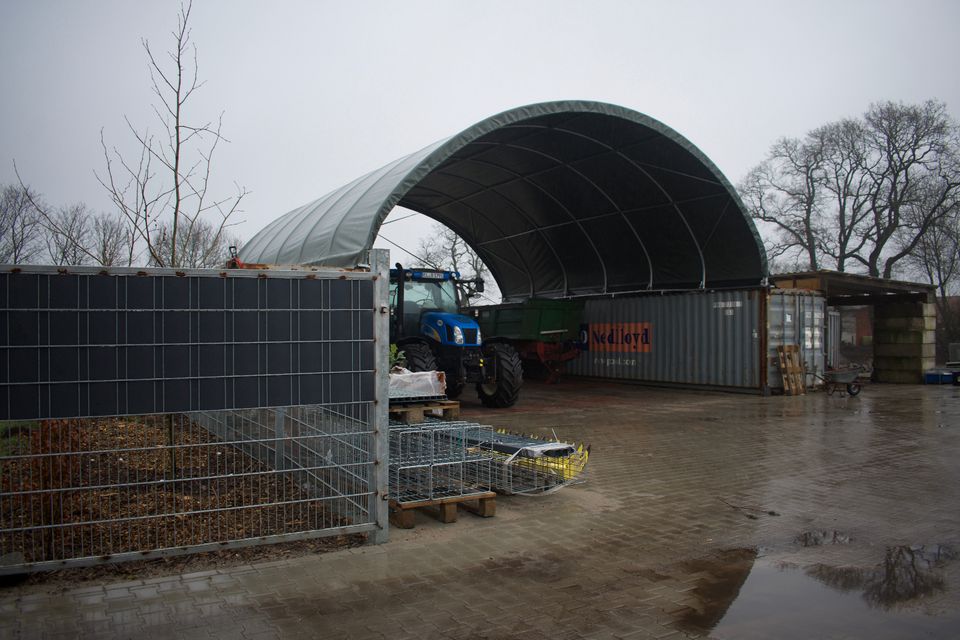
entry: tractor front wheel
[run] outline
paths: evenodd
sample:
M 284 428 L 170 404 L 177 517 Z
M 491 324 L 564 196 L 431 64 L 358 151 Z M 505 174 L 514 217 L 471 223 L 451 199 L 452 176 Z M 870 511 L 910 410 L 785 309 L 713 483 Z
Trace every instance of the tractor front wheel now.
M 504 343 L 494 343 L 484 347 L 484 357 L 492 363 L 496 376 L 493 382 L 477 384 L 478 396 L 484 405 L 491 408 L 506 408 L 514 405 L 518 398 L 523 381 L 522 365 L 519 356 L 513 347 Z
M 437 362 L 435 357 L 428 345 L 420 342 L 413 342 L 402 346 L 402 348 L 407 366 L 406 368 L 413 372 L 429 371 L 433 371 L 437 370 Z

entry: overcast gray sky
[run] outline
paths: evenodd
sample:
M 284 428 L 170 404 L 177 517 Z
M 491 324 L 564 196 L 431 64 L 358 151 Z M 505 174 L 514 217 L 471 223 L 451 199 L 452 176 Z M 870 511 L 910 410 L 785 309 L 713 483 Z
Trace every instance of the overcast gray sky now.
M 196 0 L 191 23 L 205 85 L 190 106 L 198 121 L 224 112 L 224 134 L 230 141 L 216 161 L 217 192 L 229 194 L 233 180 L 250 190 L 237 232 L 248 239 L 272 219 L 390 161 L 453 134 L 490 115 L 524 104 L 560 99 L 588 99 L 618 104 L 661 120 L 701 148 L 735 184 L 761 159 L 777 136 L 797 136 L 825 122 L 862 113 L 872 101 L 943 99 L 956 117 L 960 110 L 960 1 L 717 2 L 641 1 L 324 2 Z M 24 179 L 55 205 L 82 201 L 96 209 L 108 210 L 109 201 L 93 174 L 103 167 L 99 135 L 122 148 L 130 142 L 123 118 L 152 128 L 150 83 L 141 37 L 159 52 L 169 48 L 178 2 L 0 0 L 0 184 L 14 182 L 14 159 Z M 412 248 L 428 225 L 419 216 L 383 228 L 386 236 Z

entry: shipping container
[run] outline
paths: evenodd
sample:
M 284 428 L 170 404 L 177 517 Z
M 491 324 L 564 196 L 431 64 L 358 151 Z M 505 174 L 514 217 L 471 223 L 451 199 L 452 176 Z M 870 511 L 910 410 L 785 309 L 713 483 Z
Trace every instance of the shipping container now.
M 676 293 L 586 300 L 579 339 L 581 356 L 567 365 L 566 373 L 570 375 L 684 386 L 701 386 L 763 391 L 783 388 L 776 346 L 786 344 L 798 344 L 808 372 L 807 384 L 815 383 L 813 372 L 822 373 L 824 366 L 825 299 L 819 294 L 810 291 L 750 289 L 721 291 Z
M 761 303 L 765 291 L 754 289 L 707 292 L 678 293 L 586 300 L 580 334 L 581 356 L 567 366 L 567 374 L 574 375 L 680 385 L 699 385 L 761 390 Z
M 840 368 L 840 349 L 842 330 L 841 312 L 837 309 L 829 308 L 827 314 L 828 318 L 827 325 L 827 330 L 825 342 L 826 356 L 826 363 L 829 368 Z
M 771 389 L 782 389 L 783 385 L 777 351 L 777 346 L 794 344 L 799 346 L 800 354 L 806 373 L 806 384 L 809 388 L 819 382 L 814 373 L 822 375 L 825 369 L 824 335 L 826 330 L 826 307 L 825 298 L 818 292 L 797 289 L 783 290 L 774 289 L 769 294 L 767 318 L 768 383 Z

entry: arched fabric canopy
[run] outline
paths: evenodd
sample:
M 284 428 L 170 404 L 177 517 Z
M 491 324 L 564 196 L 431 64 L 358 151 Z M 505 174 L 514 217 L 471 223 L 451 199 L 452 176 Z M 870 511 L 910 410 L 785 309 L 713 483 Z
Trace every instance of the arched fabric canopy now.
M 759 235 L 732 186 L 706 156 L 677 132 L 649 117 L 613 104 L 565 100 L 516 108 L 487 119 L 454 136 L 395 161 L 273 221 L 243 246 L 240 256 L 246 263 L 356 265 L 373 245 L 383 219 L 398 205 L 428 215 L 457 232 L 487 263 L 506 300 L 650 290 L 756 286 L 767 278 L 766 258 Z

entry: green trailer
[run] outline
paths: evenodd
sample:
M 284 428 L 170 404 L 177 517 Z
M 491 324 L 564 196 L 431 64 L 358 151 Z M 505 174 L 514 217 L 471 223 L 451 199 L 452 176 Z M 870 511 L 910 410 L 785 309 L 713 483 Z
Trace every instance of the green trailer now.
M 526 365 L 537 362 L 548 370 L 548 381 L 556 381 L 563 364 L 579 355 L 578 340 L 584 305 L 583 301 L 533 298 L 523 302 L 471 308 L 468 312 L 476 318 L 484 336 L 495 336 L 509 341 L 514 346 Z

